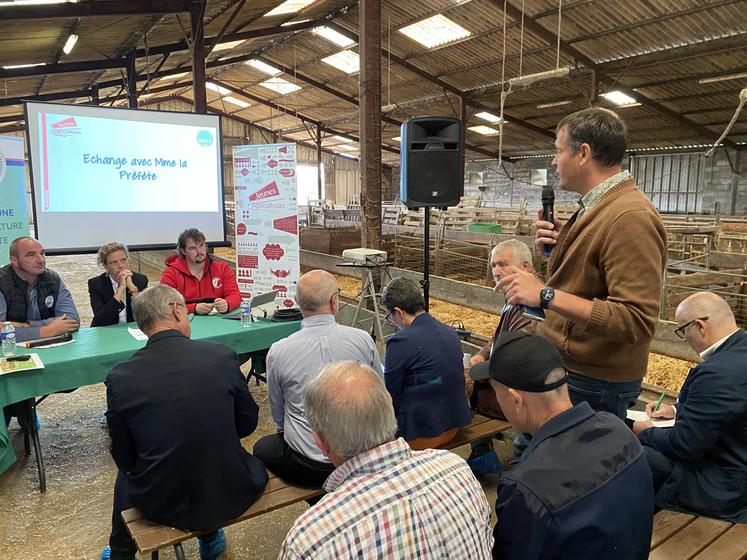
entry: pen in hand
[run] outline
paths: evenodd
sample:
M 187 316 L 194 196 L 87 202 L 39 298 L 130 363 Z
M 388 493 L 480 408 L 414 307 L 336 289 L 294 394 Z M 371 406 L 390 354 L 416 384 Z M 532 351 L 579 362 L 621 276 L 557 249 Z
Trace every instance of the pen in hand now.
M 665 396 L 665 392 L 663 390 L 658 400 L 656 405 L 653 410 L 653 413 L 656 413 L 659 409 L 663 401 Z

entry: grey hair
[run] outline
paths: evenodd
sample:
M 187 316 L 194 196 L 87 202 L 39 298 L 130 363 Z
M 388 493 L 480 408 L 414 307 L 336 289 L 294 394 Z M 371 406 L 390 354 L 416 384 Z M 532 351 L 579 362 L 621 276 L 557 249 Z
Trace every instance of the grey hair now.
M 329 305 L 331 297 L 338 292 L 338 286 L 334 276 L 328 272 L 320 270 L 313 270 L 301 276 L 297 285 L 296 300 L 302 312 L 309 313 L 315 312 Z
M 399 276 L 392 279 L 386 287 L 381 297 L 380 305 L 390 312 L 394 310 L 395 307 L 399 308 L 408 314 L 412 315 L 425 310 L 425 302 L 421 290 L 415 282 L 403 276 Z
M 135 295 L 132 300 L 132 307 L 133 315 L 140 329 L 144 332 L 149 332 L 156 324 L 169 320 L 171 316 L 171 305 L 178 304 L 184 305 L 184 298 L 178 291 L 171 287 L 164 284 L 156 284 Z
M 124 244 L 117 242 L 112 242 L 104 245 L 100 248 L 97 254 L 97 260 L 98 264 L 104 267 L 106 266 L 106 261 L 111 254 L 119 250 L 124 251 L 126 257 L 129 253 L 127 248 Z
M 326 365 L 312 382 L 308 384 L 304 396 L 305 416 L 313 431 L 319 435 L 329 446 L 332 452 L 343 460 L 347 460 L 361 453 L 393 440 L 398 429 L 391 397 L 378 373 L 368 365 L 352 361 L 342 361 Z
M 507 250 L 513 251 L 520 263 L 527 262 L 532 266 L 532 255 L 528 246 L 524 243 L 516 239 L 508 239 L 496 245 L 492 250 L 491 255 L 495 255 Z

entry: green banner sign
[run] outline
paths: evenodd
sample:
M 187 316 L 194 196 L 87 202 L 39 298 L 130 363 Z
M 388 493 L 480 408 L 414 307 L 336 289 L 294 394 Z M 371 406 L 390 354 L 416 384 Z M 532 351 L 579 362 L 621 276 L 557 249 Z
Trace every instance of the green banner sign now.
M 26 186 L 26 176 L 24 158 L 24 142 L 22 137 L 12 136 L 0 136 L 0 266 L 9 263 L 8 247 L 15 238 L 29 235 L 29 225 Z

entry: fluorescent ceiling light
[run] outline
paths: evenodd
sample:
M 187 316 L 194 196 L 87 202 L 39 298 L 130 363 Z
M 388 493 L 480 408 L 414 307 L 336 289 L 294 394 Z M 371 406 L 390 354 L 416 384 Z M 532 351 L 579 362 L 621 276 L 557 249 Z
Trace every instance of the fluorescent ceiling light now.
M 396 136 L 398 137 L 394 137 L 391 139 L 397 142 L 401 142 L 401 136 Z
M 242 108 L 246 108 L 250 106 L 250 104 L 242 100 L 236 98 L 232 96 L 224 96 L 226 97 L 222 97 L 223 101 L 236 105 Z
M 475 116 L 482 119 L 492 123 L 500 123 L 502 119 L 498 116 L 488 112 L 482 112 L 474 114 Z M 505 125 L 505 120 L 504 123 Z
M 353 140 L 337 135 L 333 135 L 332 138 L 342 142 L 353 142 Z
M 166 76 L 159 79 L 158 81 L 169 81 L 181 78 L 189 73 L 185 72 L 181 72 L 183 73 L 179 73 Z
M 206 88 L 211 90 L 212 91 L 217 93 L 222 96 L 227 95 L 232 92 L 229 90 L 211 82 L 207 82 L 206 84 Z
M 477 126 L 468 127 L 467 129 L 482 135 L 491 136 L 500 135 L 499 131 L 493 128 L 486 126 L 481 125 Z
M 313 3 L 316 0 L 287 0 L 278 6 L 264 15 L 266 16 L 275 16 L 296 13 Z
M 335 150 L 353 151 L 357 151 L 358 148 L 345 144 L 341 144 L 343 145 L 338 145 L 333 148 Z
M 246 62 L 247 65 L 267 74 L 273 76 L 275 76 L 283 72 L 266 63 L 257 59 L 253 59 Z
M 281 23 L 281 27 L 291 26 L 292 25 L 304 23 L 311 21 L 311 19 L 303 19 L 301 20 L 297 20 Z
M 636 103 L 636 100 L 620 91 L 615 90 L 602 94 L 602 98 L 603 97 L 612 103 L 619 106 L 632 105 L 630 104 Z
M 239 40 L 235 41 L 219 43 L 212 48 L 213 52 L 217 51 L 228 50 L 232 49 L 238 46 L 244 42 L 244 40 Z
M 319 27 L 312 28 L 312 33 L 325 39 L 337 45 L 342 48 L 346 48 L 355 44 L 355 42 L 342 34 L 326 26 Z
M 78 39 L 78 35 L 76 34 L 71 34 L 68 38 L 64 46 L 63 47 L 63 51 L 66 55 L 70 53 L 73 49 Z
M 718 82 L 731 80 L 747 78 L 747 73 L 743 72 L 744 73 L 739 73 L 727 75 L 719 76 L 715 77 L 703 78 L 699 80 L 699 84 L 705 84 Z
M 570 100 L 564 100 L 562 101 L 543 103 L 537 105 L 537 109 L 541 109 L 550 108 L 568 105 L 572 103 L 572 101 Z
M 345 50 L 321 59 L 325 63 L 334 67 L 348 74 L 352 74 L 359 71 L 359 55 L 349 50 Z
M 25 64 L 11 65 L 3 66 L 3 69 L 9 70 L 8 69 L 26 68 L 47 65 L 44 61 L 39 63 L 31 63 Z
M 281 78 L 275 77 L 258 84 L 266 88 L 277 92 L 283 95 L 302 89 L 299 86 Z
M 453 42 L 460 39 L 470 36 L 471 32 L 462 27 L 440 14 L 439 14 L 400 29 L 399 31 L 410 38 L 429 48 Z

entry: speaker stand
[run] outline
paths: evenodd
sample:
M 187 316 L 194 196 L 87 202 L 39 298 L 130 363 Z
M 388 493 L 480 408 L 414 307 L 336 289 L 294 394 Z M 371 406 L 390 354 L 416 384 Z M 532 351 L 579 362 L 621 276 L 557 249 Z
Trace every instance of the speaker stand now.
M 424 209 L 424 233 L 423 264 L 424 262 L 423 279 L 421 282 L 425 306 L 425 311 L 428 312 L 429 308 L 429 265 L 430 257 L 429 259 L 430 237 L 430 207 L 425 206 Z

